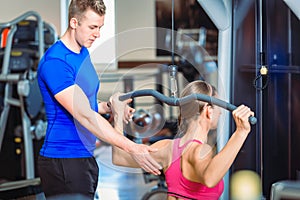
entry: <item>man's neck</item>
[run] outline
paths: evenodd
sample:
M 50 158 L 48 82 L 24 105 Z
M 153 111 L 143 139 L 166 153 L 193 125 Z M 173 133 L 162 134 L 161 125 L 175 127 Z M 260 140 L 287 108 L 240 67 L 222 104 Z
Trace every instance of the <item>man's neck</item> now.
M 81 47 L 76 41 L 74 36 L 73 36 L 71 31 L 69 30 L 67 30 L 63 36 L 62 35 L 61 40 L 68 49 L 76 53 L 80 53 L 81 49 Z

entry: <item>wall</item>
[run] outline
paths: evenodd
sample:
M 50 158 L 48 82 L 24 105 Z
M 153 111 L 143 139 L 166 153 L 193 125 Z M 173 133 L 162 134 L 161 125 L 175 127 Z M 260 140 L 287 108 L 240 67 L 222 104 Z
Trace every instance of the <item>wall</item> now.
M 155 29 L 154 31 L 155 23 L 155 0 L 125 0 L 127 1 L 117 0 L 116 3 L 116 30 L 120 39 L 119 38 L 117 46 L 118 52 L 117 54 L 119 59 L 123 61 L 128 60 L 157 60 L 154 47 L 156 46 Z
M 121 61 L 160 60 L 165 60 L 171 58 L 157 58 L 155 50 L 156 43 L 155 30 L 155 0 L 115 0 L 115 24 L 117 36 L 119 39 L 116 44 L 118 49 L 117 55 L 117 59 Z M 56 28 L 58 35 L 61 35 L 61 25 L 60 21 L 61 17 L 60 11 L 61 9 L 60 5 L 64 0 L 20 0 L 0 0 L 0 23 L 9 21 L 13 19 L 26 11 L 33 10 L 37 11 L 46 22 L 53 24 Z M 104 34 L 101 36 L 105 37 Z
M 63 34 L 66 28 L 66 23 L 67 14 L 61 14 L 62 10 L 67 12 L 68 0 L 53 0 L 49 1 L 45 0 L 32 0 L 28 1 L 22 0 L 14 1 L 6 0 L 0 0 L 0 14 L 1 12 L 0 22 L 8 22 L 28 11 L 35 11 L 40 14 L 42 19 L 46 22 L 52 24 L 55 28 L 59 37 Z M 116 57 L 115 40 L 114 36 L 115 34 L 115 19 L 114 12 L 115 8 L 114 1 L 104 0 L 107 7 L 107 11 L 106 18 L 107 25 L 102 28 L 100 32 L 104 35 L 90 48 L 92 61 L 95 63 L 95 66 L 98 71 L 109 70 L 113 70 L 117 69 L 117 66 L 115 58 Z M 3 6 L 8 5 L 10 6 Z

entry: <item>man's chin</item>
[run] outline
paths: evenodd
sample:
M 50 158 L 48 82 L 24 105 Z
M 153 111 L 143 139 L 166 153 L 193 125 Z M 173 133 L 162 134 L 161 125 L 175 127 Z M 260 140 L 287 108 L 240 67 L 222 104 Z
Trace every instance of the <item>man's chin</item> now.
M 91 44 L 85 44 L 84 47 L 89 48 L 92 46 L 92 42 Z

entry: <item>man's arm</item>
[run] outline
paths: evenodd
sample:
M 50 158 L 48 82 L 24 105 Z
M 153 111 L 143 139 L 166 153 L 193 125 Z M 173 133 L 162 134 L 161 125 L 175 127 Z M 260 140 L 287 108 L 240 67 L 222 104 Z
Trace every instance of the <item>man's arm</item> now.
M 86 96 L 82 90 L 78 85 L 74 85 L 67 88 L 55 95 L 56 100 L 82 125 L 95 135 L 95 136 L 104 141 L 120 148 L 134 156 L 135 159 L 144 170 L 151 173 L 155 174 L 159 174 L 160 165 L 150 156 L 149 152 L 155 151 L 155 149 L 147 146 L 134 143 L 124 136 L 119 134 L 111 125 L 109 122 L 96 112 L 91 109 L 89 102 Z

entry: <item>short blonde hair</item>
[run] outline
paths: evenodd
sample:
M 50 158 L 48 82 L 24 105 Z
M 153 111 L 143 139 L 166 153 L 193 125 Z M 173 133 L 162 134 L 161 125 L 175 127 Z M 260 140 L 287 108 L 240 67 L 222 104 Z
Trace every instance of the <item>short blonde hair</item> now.
M 78 20 L 81 20 L 84 15 L 84 14 L 88 9 L 92 9 L 95 12 L 101 16 L 105 15 L 106 9 L 106 7 L 103 1 L 104 0 L 72 0 L 69 6 L 68 17 L 69 20 L 74 17 L 78 18 Z

